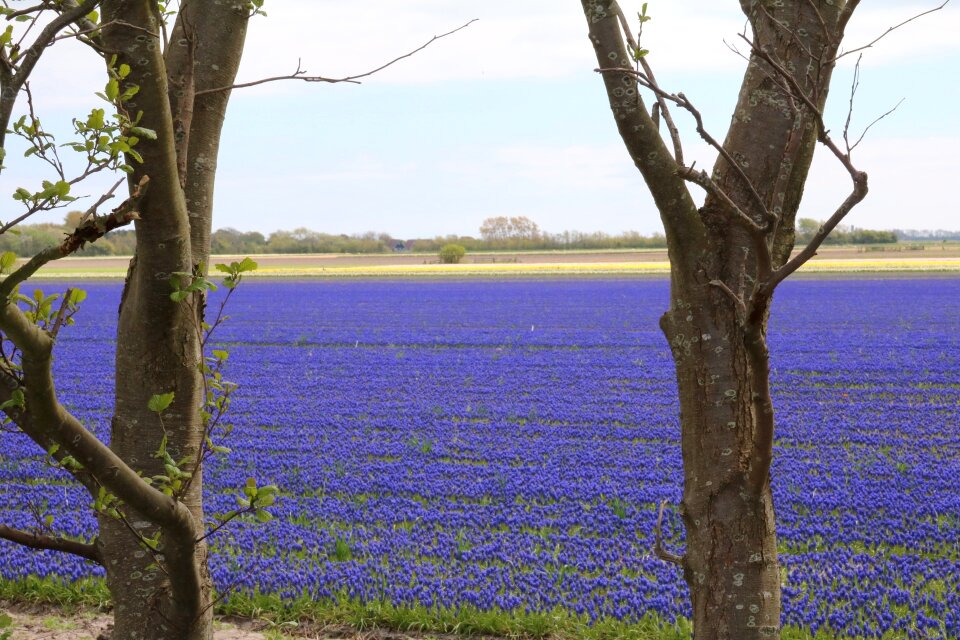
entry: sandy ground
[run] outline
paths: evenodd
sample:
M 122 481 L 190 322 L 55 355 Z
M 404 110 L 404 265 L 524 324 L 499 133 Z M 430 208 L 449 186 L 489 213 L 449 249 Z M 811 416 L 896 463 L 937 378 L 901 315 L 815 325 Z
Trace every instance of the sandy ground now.
M 94 611 L 67 612 L 48 607 L 10 608 L 0 606 L 0 611 L 6 611 L 13 619 L 11 640 L 108 640 L 113 619 L 107 614 Z M 218 622 L 215 636 L 216 640 L 266 640 L 267 636 L 253 629 L 252 623 L 232 623 Z
M 109 614 L 94 610 L 64 611 L 49 605 L 13 605 L 0 601 L 0 614 L 6 613 L 14 619 L 12 640 L 109 640 L 113 621 Z M 293 628 L 279 629 L 264 621 L 231 618 L 216 620 L 214 640 L 462 640 L 462 636 L 439 634 L 421 634 L 379 630 L 359 632 L 351 627 L 322 627 L 307 624 Z M 488 637 L 472 636 L 472 640 L 498 640 Z

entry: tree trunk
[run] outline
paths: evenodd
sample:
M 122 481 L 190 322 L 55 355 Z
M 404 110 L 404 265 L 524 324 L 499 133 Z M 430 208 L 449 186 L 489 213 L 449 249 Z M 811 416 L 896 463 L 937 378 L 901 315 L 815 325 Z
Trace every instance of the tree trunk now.
M 134 469 L 146 477 L 166 474 L 163 461 L 156 456 L 165 433 L 170 454 L 176 459 L 196 455 L 200 448 L 201 377 L 198 368 L 200 350 L 194 320 L 187 307 L 170 300 L 172 272 L 192 272 L 188 219 L 176 165 L 171 112 L 167 97 L 165 68 L 158 40 L 143 34 L 160 32 L 150 1 L 117 0 L 103 4 L 104 22 L 119 21 L 104 32 L 104 43 L 119 53 L 117 63 L 131 65 L 128 81 L 140 87 L 134 107 L 143 111 L 141 126 L 155 130 L 157 141 L 144 140 L 136 147 L 144 159 L 142 165 L 133 162 L 132 183 L 149 174 L 149 191 L 141 204 L 135 257 L 131 262 L 120 307 L 116 360 L 115 414 L 112 421 L 111 448 Z M 99 522 L 108 584 L 114 601 L 114 640 L 207 639 L 211 634 L 209 579 L 206 574 L 205 551 L 194 544 L 203 523 L 200 477 L 195 479 L 183 500 L 194 521 L 184 531 L 161 531 L 161 557 L 153 557 L 129 528 L 149 537 L 157 531 L 143 515 L 129 512 L 126 523 L 103 515 Z M 147 407 L 152 394 L 175 392 L 174 402 L 161 418 Z M 182 564 L 174 564 L 168 555 L 173 545 L 189 551 L 190 558 L 179 558 Z
M 760 375 L 766 377 L 765 365 L 756 372 L 743 334 L 727 304 L 716 304 L 709 286 L 703 286 L 675 296 L 671 309 L 662 317 L 661 326 L 671 348 L 676 368 L 680 404 L 681 440 L 684 465 L 684 489 L 681 510 L 686 532 L 686 550 L 683 563 L 684 575 L 691 594 L 695 637 L 699 640 L 734 638 L 740 640 L 778 638 L 781 592 L 772 498 L 769 480 L 756 489 L 751 485 L 751 459 L 754 455 L 755 436 L 762 428 L 755 395 L 765 393 L 752 382 Z
M 677 374 L 684 470 L 683 516 L 687 547 L 683 558 L 670 558 L 682 565 L 691 595 L 696 640 L 780 638 L 781 590 L 769 469 L 772 458 L 774 429 L 766 338 L 769 305 L 775 285 L 797 267 L 791 260 L 795 220 L 817 138 L 824 135 L 821 116 L 843 31 L 857 3 L 790 0 L 776 3 L 744 0 L 740 3 L 750 25 L 750 57 L 729 131 L 721 146 L 703 129 L 698 111 L 684 95 L 658 85 L 647 58 L 635 59 L 624 45 L 632 26 L 615 0 L 580 0 L 617 129 L 653 197 L 665 227 L 671 265 L 671 306 L 660 322 L 673 354 Z M 697 120 L 700 135 L 720 152 L 711 175 L 684 165 L 681 140 L 667 105 L 687 110 Z M 830 220 L 839 220 L 866 192 L 865 176 L 851 169 L 848 156 L 845 163 L 856 189 Z M 708 195 L 699 210 L 693 203 L 685 181 L 705 189 Z M 658 104 L 651 113 L 640 92 L 649 88 Z M 672 153 L 661 136 L 661 118 L 669 129 Z
M 137 248 L 128 273 L 120 308 L 116 361 L 115 413 L 112 423 L 111 448 L 145 477 L 165 473 L 163 462 L 155 456 L 164 434 L 173 459 L 195 458 L 202 449 L 201 408 L 203 400 L 199 327 L 203 312 L 202 299 L 191 305 L 171 301 L 170 273 L 193 273 L 209 253 L 213 185 L 220 135 L 230 91 L 216 91 L 196 100 L 196 88 L 217 88 L 232 85 L 239 65 L 248 17 L 244 2 L 189 3 L 179 17 L 165 61 L 158 37 L 145 38 L 143 33 L 160 33 L 149 1 L 115 0 L 104 3 L 104 21 L 121 20 L 104 38 L 112 50 L 121 51 L 117 62 L 131 65 L 130 82 L 140 86 L 135 107 L 144 111 L 141 125 L 157 132 L 157 141 L 141 141 L 137 148 L 144 160 L 131 178 L 131 183 L 148 174 L 151 183 L 137 223 Z M 101 516 L 100 526 L 107 580 L 115 604 L 113 640 L 207 640 L 212 637 L 212 584 L 208 573 L 206 544 L 195 542 L 203 533 L 202 468 L 198 470 L 182 500 L 191 515 L 187 527 L 161 530 L 160 562 L 130 530 L 129 524 Z M 147 407 L 152 394 L 175 393 L 174 403 L 159 417 Z M 129 512 L 128 523 L 146 537 L 156 532 L 147 519 Z

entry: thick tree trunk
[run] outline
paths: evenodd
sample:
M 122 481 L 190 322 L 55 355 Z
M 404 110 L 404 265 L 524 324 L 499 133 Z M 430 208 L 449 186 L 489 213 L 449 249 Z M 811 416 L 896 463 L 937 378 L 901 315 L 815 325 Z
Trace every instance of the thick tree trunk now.
M 780 607 L 780 584 L 772 496 L 768 479 L 756 487 L 751 476 L 757 435 L 764 427 L 761 423 L 771 418 L 769 402 L 757 402 L 765 390 L 754 388 L 757 375 L 766 376 L 765 366 L 755 372 L 745 337 L 734 316 L 723 311 L 731 305 L 713 300 L 717 292 L 705 285 L 675 297 L 673 307 L 662 317 L 661 326 L 673 352 L 678 380 L 684 468 L 684 489 L 681 510 L 686 531 L 686 550 L 683 562 L 684 575 L 691 593 L 695 636 L 698 640 L 770 638 L 779 637 Z
M 163 462 L 155 456 L 163 436 L 174 459 L 195 458 L 201 450 L 203 433 L 200 412 L 203 399 L 198 328 L 202 318 L 202 300 L 195 300 L 192 306 L 171 301 L 170 273 L 193 273 L 209 254 L 213 186 L 219 140 L 230 91 L 216 91 L 197 97 L 197 90 L 223 88 L 234 82 L 242 50 L 248 17 L 245 2 L 188 3 L 179 17 L 165 58 L 159 43 L 159 26 L 148 0 L 108 0 L 104 5 L 104 20 L 119 19 L 121 24 L 104 35 L 111 49 L 121 52 L 117 62 L 131 65 L 129 81 L 140 86 L 134 107 L 144 110 L 141 125 L 156 131 L 157 141 L 143 141 L 137 148 L 144 160 L 131 180 L 148 174 L 151 185 L 137 224 L 137 250 L 129 270 L 120 310 L 116 364 L 115 414 L 112 423 L 111 448 L 145 477 L 165 474 Z M 208 640 L 212 635 L 211 583 L 207 569 L 206 544 L 195 542 L 203 533 L 202 468 L 198 470 L 181 500 L 191 515 L 186 527 L 161 530 L 161 556 L 151 555 L 127 524 L 108 517 L 101 518 L 101 536 L 108 582 L 115 604 L 114 640 Z M 152 394 L 175 392 L 174 403 L 159 417 L 147 408 Z M 146 537 L 157 531 L 145 518 L 130 512 L 129 524 Z
M 157 141 L 142 141 L 138 149 L 144 160 L 131 179 L 136 181 L 142 173 L 150 176 L 150 187 L 137 223 L 137 249 L 129 270 L 120 309 L 116 361 L 115 413 L 112 421 L 111 448 L 144 477 L 166 474 L 163 461 L 156 456 L 164 434 L 173 459 L 198 455 L 201 443 L 200 405 L 201 401 L 200 348 L 193 315 L 186 306 L 170 300 L 172 272 L 192 272 L 189 225 L 183 193 L 178 177 L 171 112 L 166 89 L 166 72 L 158 39 L 144 36 L 143 31 L 158 34 L 159 26 L 148 0 L 118 0 L 104 3 L 104 22 L 118 20 L 118 26 L 105 30 L 104 41 L 120 53 L 117 62 L 131 65 L 130 82 L 140 86 L 135 106 L 143 111 L 141 125 L 156 131 Z M 149 537 L 157 528 L 139 514 L 129 512 L 127 524 L 106 516 L 99 519 L 108 582 L 114 602 L 114 640 L 208 639 L 211 634 L 210 586 L 206 571 L 205 548 L 194 543 L 203 527 L 202 478 L 196 477 L 182 500 L 191 513 L 193 523 L 182 531 L 161 531 L 161 556 L 153 557 L 129 528 Z M 152 394 L 175 392 L 174 402 L 161 418 L 147 408 Z M 170 555 L 174 546 L 179 547 L 178 563 Z

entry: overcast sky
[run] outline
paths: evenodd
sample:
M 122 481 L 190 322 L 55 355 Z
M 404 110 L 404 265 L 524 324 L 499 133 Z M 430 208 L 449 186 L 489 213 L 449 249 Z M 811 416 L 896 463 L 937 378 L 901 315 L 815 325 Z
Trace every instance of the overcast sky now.
M 292 72 L 299 58 L 309 73 L 335 77 L 366 71 L 472 19 L 478 22 L 357 85 L 280 82 L 235 92 L 227 118 L 217 183 L 215 226 L 260 231 L 306 227 L 330 233 L 386 232 L 400 238 L 476 233 L 484 217 L 526 215 L 548 231 L 658 231 L 661 225 L 648 195 L 615 131 L 577 0 L 372 0 L 267 0 L 268 17 L 253 20 L 239 81 Z M 960 228 L 960 213 L 948 188 L 960 173 L 960 88 L 960 5 L 948 7 L 894 32 L 865 53 L 852 128 L 857 131 L 905 97 L 898 111 L 875 126 L 854 155 L 857 166 L 870 174 L 871 194 L 847 221 L 868 228 Z M 659 81 L 667 90 L 684 92 L 705 114 L 707 126 L 722 140 L 739 87 L 744 64 L 724 43 L 736 43 L 744 21 L 735 0 L 653 0 L 644 40 Z M 93 55 L 63 49 L 41 63 L 34 84 L 44 125 L 53 128 L 96 105 L 92 93 L 103 87 L 102 71 Z M 863 3 L 848 32 L 847 48 L 865 44 L 892 25 L 934 5 L 932 1 L 872 0 Z M 800 215 L 820 219 L 828 217 L 850 188 L 845 173 L 829 155 L 818 151 Z M 839 133 L 845 120 L 853 56 L 835 73 L 827 123 Z M 6 193 L 39 176 L 14 154 L 0 184 Z M 688 154 L 707 167 L 713 160 L 682 114 L 676 116 L 686 125 Z M 622 1 L 628 15 L 635 15 L 641 2 Z

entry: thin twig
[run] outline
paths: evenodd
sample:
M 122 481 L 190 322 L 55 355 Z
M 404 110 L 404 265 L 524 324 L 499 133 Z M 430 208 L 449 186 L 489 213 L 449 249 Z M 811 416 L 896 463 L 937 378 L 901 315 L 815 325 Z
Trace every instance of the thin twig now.
M 434 42 L 466 28 L 479 19 L 475 18 L 457 28 L 445 33 L 433 36 L 428 42 L 403 55 L 399 56 L 376 68 L 360 74 L 338 78 L 333 78 L 321 76 L 307 76 L 299 61 L 295 72 L 288 75 L 271 77 L 249 82 L 195 91 L 195 96 L 199 96 L 214 93 L 255 86 L 266 83 L 285 80 L 299 80 L 307 82 L 342 83 L 360 84 L 359 80 L 377 73 L 404 59 L 408 58 L 423 50 Z
M 860 66 L 862 59 L 862 52 L 856 62 L 852 78 L 849 99 L 849 104 L 843 131 L 843 137 L 848 155 L 852 149 L 849 143 L 849 131 L 853 115 L 855 98 L 856 93 L 859 87 L 860 71 Z
M 854 144 L 848 146 L 848 153 L 857 147 L 863 140 L 869 130 L 883 119 L 895 112 L 905 100 L 905 98 L 901 98 L 896 105 L 875 119 L 869 124 L 865 128 Z
M 746 319 L 746 307 L 743 299 L 732 291 L 725 282 L 717 279 L 709 282 L 710 285 L 719 289 L 729 297 L 734 304 L 738 312 L 738 316 L 742 319 Z
M 868 43 L 837 55 L 830 62 L 831 64 L 848 55 L 868 49 L 891 33 L 907 24 L 924 16 L 938 11 L 944 8 L 951 0 L 945 0 L 940 5 L 926 11 L 916 14 L 900 23 L 890 27 L 883 33 Z
M 674 149 L 674 158 L 678 165 L 684 165 L 682 145 L 678 129 L 673 119 L 667 104 L 663 97 L 655 93 L 656 101 L 653 120 L 659 127 L 659 121 L 656 115 L 657 109 L 662 116 L 669 132 Z M 622 30 L 633 52 L 639 52 L 639 45 L 629 29 L 629 23 L 619 4 L 615 5 Z M 638 63 L 653 84 L 657 83 L 651 67 L 644 56 L 638 57 Z M 640 26 L 642 30 L 642 21 Z
M 661 500 L 659 507 L 658 515 L 655 527 L 655 542 L 654 551 L 656 556 L 663 560 L 682 567 L 684 563 L 683 557 L 673 553 L 666 549 L 663 543 L 662 528 L 662 522 L 667 500 Z

